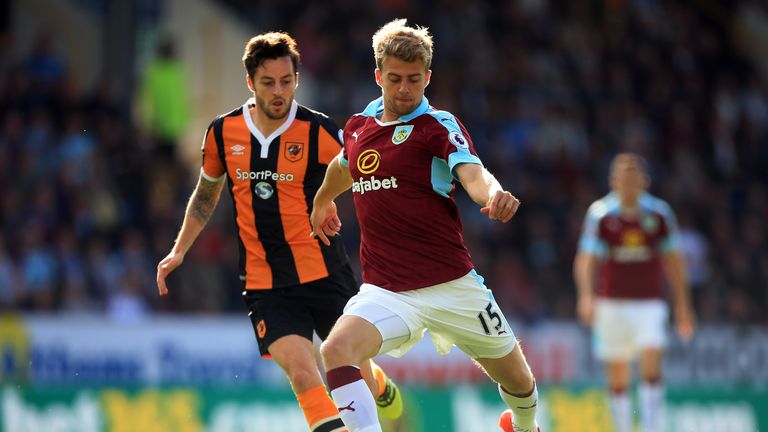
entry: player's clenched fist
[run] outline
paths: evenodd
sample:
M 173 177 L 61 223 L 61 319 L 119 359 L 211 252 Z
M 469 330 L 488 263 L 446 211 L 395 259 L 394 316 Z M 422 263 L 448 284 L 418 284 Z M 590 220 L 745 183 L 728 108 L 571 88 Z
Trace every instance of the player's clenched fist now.
M 309 235 L 318 237 L 326 246 L 330 246 L 330 241 L 327 237 L 332 237 L 336 235 L 340 232 L 341 222 L 338 216 L 335 202 L 331 201 L 326 204 L 322 204 L 314 203 L 312 212 L 310 216 L 310 220 L 313 230 Z
M 490 198 L 486 206 L 480 210 L 483 214 L 487 214 L 491 220 L 498 220 L 505 224 L 507 222 L 513 217 L 520 205 L 521 201 L 507 191 L 496 191 Z

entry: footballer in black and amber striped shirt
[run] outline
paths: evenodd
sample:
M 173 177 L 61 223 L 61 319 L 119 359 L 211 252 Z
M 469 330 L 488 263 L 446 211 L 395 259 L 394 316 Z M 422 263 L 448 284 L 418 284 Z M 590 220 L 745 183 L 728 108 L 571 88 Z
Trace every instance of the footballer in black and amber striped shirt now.
M 322 340 L 326 338 L 349 298 L 357 293 L 358 287 L 340 239 L 327 246 L 311 236 L 312 228 L 309 220 L 314 196 L 324 177 L 328 164 L 342 149 L 339 127 L 325 115 L 300 105 L 293 98 L 299 79 L 298 67 L 299 57 L 295 42 L 288 34 L 272 32 L 253 37 L 246 46 L 243 61 L 247 72 L 246 81 L 253 96 L 240 107 L 215 119 L 207 129 L 202 147 L 203 159 L 199 181 L 187 207 L 183 224 L 172 251 L 158 264 L 157 283 L 161 295 L 167 294 L 166 276 L 182 263 L 184 256 L 206 224 L 218 201 L 225 182 L 233 199 L 240 251 L 240 275 L 245 300 L 262 355 L 273 358 L 286 372 L 311 430 L 328 432 L 347 430 L 325 388 L 318 368 L 312 340 L 315 331 Z M 397 391 L 378 366 L 367 362 L 360 365 L 375 396 L 386 406 L 383 414 L 399 413 Z

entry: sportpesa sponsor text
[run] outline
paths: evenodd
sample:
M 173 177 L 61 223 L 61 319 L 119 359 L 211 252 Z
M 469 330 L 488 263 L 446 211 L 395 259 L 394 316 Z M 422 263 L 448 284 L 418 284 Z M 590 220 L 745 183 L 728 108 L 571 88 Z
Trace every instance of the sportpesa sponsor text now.
M 245 171 L 239 168 L 235 169 L 235 176 L 237 180 L 261 180 L 284 181 L 290 182 L 294 181 L 294 174 L 290 173 L 287 174 L 283 173 L 276 173 L 269 170 L 264 170 L 256 172 L 249 171 Z

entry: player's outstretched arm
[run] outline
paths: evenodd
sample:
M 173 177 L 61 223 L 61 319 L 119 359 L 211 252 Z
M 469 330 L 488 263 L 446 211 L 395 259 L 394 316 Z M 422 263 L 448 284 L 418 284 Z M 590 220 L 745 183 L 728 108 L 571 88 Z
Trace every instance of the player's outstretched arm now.
M 515 214 L 520 205 L 520 201 L 509 192 L 504 190 L 492 174 L 479 164 L 463 163 L 455 166 L 455 171 L 462 185 L 472 199 L 481 207 L 480 211 L 488 216 L 491 220 L 498 220 L 504 223 L 508 222 Z
M 338 216 L 336 206 L 333 200 L 352 186 L 352 179 L 348 167 L 341 163 L 341 155 L 337 155 L 329 164 L 322 184 L 315 195 L 313 202 L 313 208 L 310 217 L 312 228 L 311 236 L 316 236 L 326 245 L 330 245 L 329 237 L 335 236 L 341 230 L 341 222 Z
M 695 314 L 691 305 L 687 274 L 687 270 L 684 258 L 680 252 L 676 250 L 664 254 L 665 271 L 670 285 L 672 289 L 672 293 L 674 300 L 673 311 L 673 315 L 679 336 L 685 341 L 691 340 L 695 331 Z
M 578 251 L 574 261 L 574 278 L 577 289 L 577 314 L 580 321 L 585 325 L 589 327 L 592 323 L 594 308 L 594 285 L 597 263 L 597 257 L 593 254 L 582 251 Z
M 158 264 L 156 277 L 159 293 L 162 297 L 168 293 L 166 282 L 167 276 L 183 262 L 185 255 L 210 218 L 219 200 L 224 183 L 223 177 L 221 181 L 212 182 L 206 179 L 201 174 L 197 185 L 191 196 L 185 212 L 184 220 L 174 245 L 170 253 Z

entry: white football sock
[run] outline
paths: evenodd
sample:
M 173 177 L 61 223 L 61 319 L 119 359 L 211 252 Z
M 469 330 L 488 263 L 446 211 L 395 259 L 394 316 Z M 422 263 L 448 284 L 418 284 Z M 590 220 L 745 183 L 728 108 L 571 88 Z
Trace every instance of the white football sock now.
M 370 390 L 364 380 L 361 379 L 332 390 L 331 395 L 338 409 L 342 420 L 349 429 L 350 432 L 381 432 L 382 430 L 378 420 L 376 405 Z
M 663 419 L 664 411 L 663 407 L 664 403 L 664 386 L 659 382 L 652 383 L 645 381 L 640 383 L 638 391 L 640 416 L 641 417 L 642 432 L 658 432 L 662 431 L 664 421 Z
M 632 426 L 633 422 L 632 415 L 632 402 L 628 392 L 624 391 L 619 393 L 611 391 L 609 391 L 609 395 L 614 421 L 616 432 L 632 432 L 633 430 Z
M 510 394 L 499 384 L 499 393 L 502 399 L 510 408 L 513 414 L 513 427 L 517 430 L 536 432 L 537 428 L 536 417 L 538 398 L 538 392 L 534 382 L 533 392 L 529 395 L 524 397 L 518 397 Z

